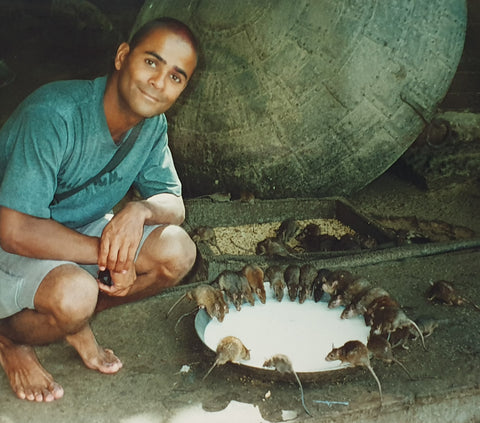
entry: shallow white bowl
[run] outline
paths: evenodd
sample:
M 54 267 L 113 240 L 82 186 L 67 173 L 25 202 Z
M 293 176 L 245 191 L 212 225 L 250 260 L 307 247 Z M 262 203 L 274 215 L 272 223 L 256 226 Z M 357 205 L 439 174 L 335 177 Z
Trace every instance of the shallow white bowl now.
M 241 311 L 237 311 L 232 304 L 222 323 L 210 318 L 204 309 L 199 310 L 195 318 L 195 329 L 202 342 L 214 352 L 220 340 L 226 336 L 234 336 L 240 339 L 250 351 L 250 361 L 242 360 L 239 364 L 251 367 L 264 369 L 263 364 L 265 360 L 276 354 L 285 354 L 291 360 L 294 370 L 298 373 L 311 373 L 332 371 L 348 367 L 339 361 L 328 362 L 324 359 L 333 346 L 338 347 L 350 340 L 358 340 L 366 344 L 370 328 L 365 325 L 363 317 L 342 320 L 340 317 L 343 307 L 328 309 L 327 302 L 323 301 L 316 303 L 310 299 L 301 304 L 297 301 L 290 301 L 286 291 L 282 302 L 278 302 L 274 297 L 268 282 L 266 282 L 267 300 L 263 305 L 257 298 L 254 307 L 247 303 L 242 305 Z

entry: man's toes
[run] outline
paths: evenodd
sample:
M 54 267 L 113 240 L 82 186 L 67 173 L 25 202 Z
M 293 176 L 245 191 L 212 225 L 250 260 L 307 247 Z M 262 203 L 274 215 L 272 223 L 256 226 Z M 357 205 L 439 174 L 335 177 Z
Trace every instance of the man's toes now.
M 42 398 L 43 396 L 43 401 L 47 402 L 51 402 L 55 400 L 55 398 L 53 394 L 47 389 L 43 389 L 43 393 Z
M 35 401 L 36 397 L 34 392 L 30 389 L 27 389 L 24 393 L 24 394 L 23 398 L 29 401 Z M 17 394 L 18 396 L 18 393 Z
M 27 399 L 27 395 L 24 390 L 23 388 L 16 388 L 18 389 L 14 389 L 14 391 L 19 399 Z
M 63 397 L 64 393 L 63 387 L 60 385 L 54 382 L 53 382 L 50 388 L 50 391 L 55 399 L 59 399 Z

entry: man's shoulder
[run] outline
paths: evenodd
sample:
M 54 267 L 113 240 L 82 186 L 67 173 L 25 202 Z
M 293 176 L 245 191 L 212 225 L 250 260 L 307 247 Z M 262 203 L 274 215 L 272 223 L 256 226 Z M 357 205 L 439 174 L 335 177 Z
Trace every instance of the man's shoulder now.
M 102 88 L 103 77 L 91 80 L 86 80 L 76 79 L 50 82 L 42 86 L 36 90 L 30 95 L 29 100 L 32 102 L 38 102 L 42 103 L 52 101 L 77 101 L 84 98 L 88 98 L 99 93 Z M 105 85 L 103 82 L 103 90 L 105 90 Z
M 27 107 L 44 106 L 50 107 L 53 105 L 57 109 L 68 108 L 69 105 L 78 106 L 85 102 L 91 102 L 91 100 L 104 92 L 104 83 L 103 78 L 99 78 L 92 80 L 65 80 L 50 82 L 40 87 L 31 94 L 26 100 Z

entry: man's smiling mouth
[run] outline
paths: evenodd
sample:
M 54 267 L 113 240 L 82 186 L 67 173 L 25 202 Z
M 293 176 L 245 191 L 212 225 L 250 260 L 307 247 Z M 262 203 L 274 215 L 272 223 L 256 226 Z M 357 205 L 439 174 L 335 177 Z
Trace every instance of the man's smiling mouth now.
M 159 102 L 159 99 L 146 92 L 141 89 L 140 88 L 140 92 L 148 99 L 153 102 Z

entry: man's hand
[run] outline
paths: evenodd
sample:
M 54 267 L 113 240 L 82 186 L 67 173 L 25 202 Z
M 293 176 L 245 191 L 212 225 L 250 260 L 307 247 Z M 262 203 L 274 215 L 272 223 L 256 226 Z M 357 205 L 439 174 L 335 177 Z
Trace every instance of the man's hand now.
M 98 260 L 98 265 L 100 270 L 110 269 L 113 281 L 115 282 L 115 275 L 118 279 L 120 273 L 126 274 L 131 272 L 134 262 L 135 256 L 143 234 L 143 230 L 145 219 L 145 214 L 141 211 L 145 209 L 141 204 L 130 202 L 121 211 L 117 213 L 105 227 L 101 236 Z
M 104 284 L 99 280 L 99 289 L 108 295 L 113 296 L 125 296 L 128 294 L 136 279 L 135 263 L 131 263 L 128 270 L 125 274 L 124 272 L 120 273 L 110 272 L 111 280 L 113 285 L 109 286 Z

